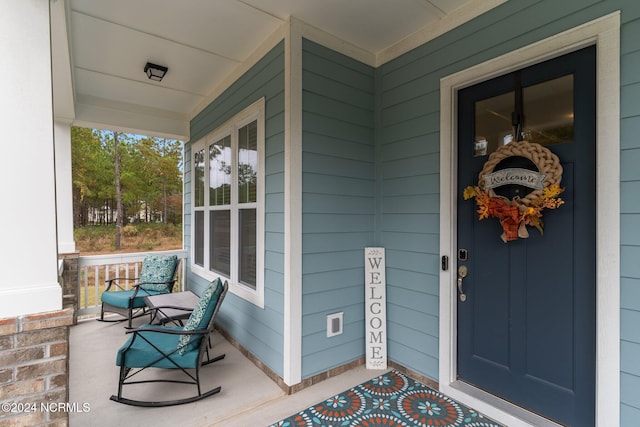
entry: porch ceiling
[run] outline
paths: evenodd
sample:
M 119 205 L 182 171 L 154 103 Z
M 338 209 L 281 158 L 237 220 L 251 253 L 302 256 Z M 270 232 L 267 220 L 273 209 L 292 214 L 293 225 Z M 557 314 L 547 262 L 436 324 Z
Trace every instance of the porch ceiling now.
M 505 0 L 278 0 L 64 0 L 51 3 L 53 8 L 65 7 L 62 13 L 52 12 L 54 84 L 57 116 L 68 116 L 76 124 L 188 139 L 188 122 L 242 63 L 291 16 L 370 53 L 374 63 L 387 61 L 401 45 L 400 54 L 412 47 L 412 35 L 429 32 L 435 36 L 482 13 L 488 3 L 498 4 Z M 166 66 L 170 69 L 161 83 L 148 80 L 142 69 L 147 61 Z M 67 43 L 56 41 L 56 35 L 66 32 Z M 67 103 L 64 109 L 65 87 L 70 87 L 72 93 L 66 95 Z M 68 67 L 60 57 L 68 59 Z

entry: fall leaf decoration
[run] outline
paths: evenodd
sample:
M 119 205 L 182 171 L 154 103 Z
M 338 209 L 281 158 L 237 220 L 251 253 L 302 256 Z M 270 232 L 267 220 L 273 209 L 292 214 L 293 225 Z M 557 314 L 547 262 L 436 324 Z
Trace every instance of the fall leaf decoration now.
M 499 219 L 503 229 L 502 240 L 506 242 L 529 237 L 527 226 L 535 227 L 542 235 L 544 226 L 542 216 L 544 209 L 557 209 L 565 202 L 558 196 L 565 190 L 560 187 L 562 168 L 556 155 L 538 144 L 522 141 L 511 143 L 501 147 L 491 154 L 479 176 L 479 184 L 475 186 L 469 186 L 464 189 L 463 196 L 465 200 L 474 198 L 478 207 L 477 212 L 480 220 L 491 217 Z M 492 173 L 496 165 L 502 160 L 511 156 L 520 156 L 530 159 L 544 175 L 543 187 L 533 191 L 523 198 L 517 197 L 510 199 L 496 194 L 493 188 L 486 188 L 484 177 Z

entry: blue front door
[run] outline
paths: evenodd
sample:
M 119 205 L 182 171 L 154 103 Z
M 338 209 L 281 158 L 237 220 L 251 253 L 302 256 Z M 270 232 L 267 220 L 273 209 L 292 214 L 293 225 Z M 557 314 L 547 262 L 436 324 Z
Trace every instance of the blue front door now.
M 463 298 L 459 293 L 457 311 L 457 373 L 460 380 L 526 409 L 565 425 L 589 426 L 595 424 L 595 298 L 596 282 L 595 257 L 595 48 L 591 47 L 461 90 L 458 97 L 458 260 L 454 267 L 464 266 L 467 272 L 461 283 Z M 557 209 L 543 211 L 544 235 L 529 227 L 529 237 L 506 242 L 500 238 L 503 230 L 497 218 L 479 220 L 475 201 L 462 199 L 465 187 L 477 184 L 479 174 L 491 153 L 505 143 L 516 144 L 522 139 L 541 144 L 557 155 L 563 168 L 561 197 L 565 203 Z M 505 197 L 524 196 L 530 189 L 512 185 Z

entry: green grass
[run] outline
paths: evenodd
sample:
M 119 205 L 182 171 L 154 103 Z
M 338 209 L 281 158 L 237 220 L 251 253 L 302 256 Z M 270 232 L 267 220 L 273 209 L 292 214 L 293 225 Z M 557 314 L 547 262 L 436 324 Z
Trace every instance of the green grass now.
M 155 223 L 141 223 L 124 226 L 121 233 L 121 247 L 120 251 L 115 251 L 115 225 L 101 225 L 80 227 L 74 230 L 74 236 L 77 248 L 81 255 L 89 255 L 102 254 L 169 250 L 182 248 L 182 225 Z

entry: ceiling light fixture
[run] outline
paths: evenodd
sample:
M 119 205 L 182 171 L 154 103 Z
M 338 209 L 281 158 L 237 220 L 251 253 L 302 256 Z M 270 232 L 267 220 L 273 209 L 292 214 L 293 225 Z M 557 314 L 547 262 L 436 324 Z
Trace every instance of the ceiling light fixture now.
M 144 71 L 147 75 L 149 79 L 156 81 L 161 81 L 165 75 L 169 68 L 148 62 L 147 62 L 145 66 Z

